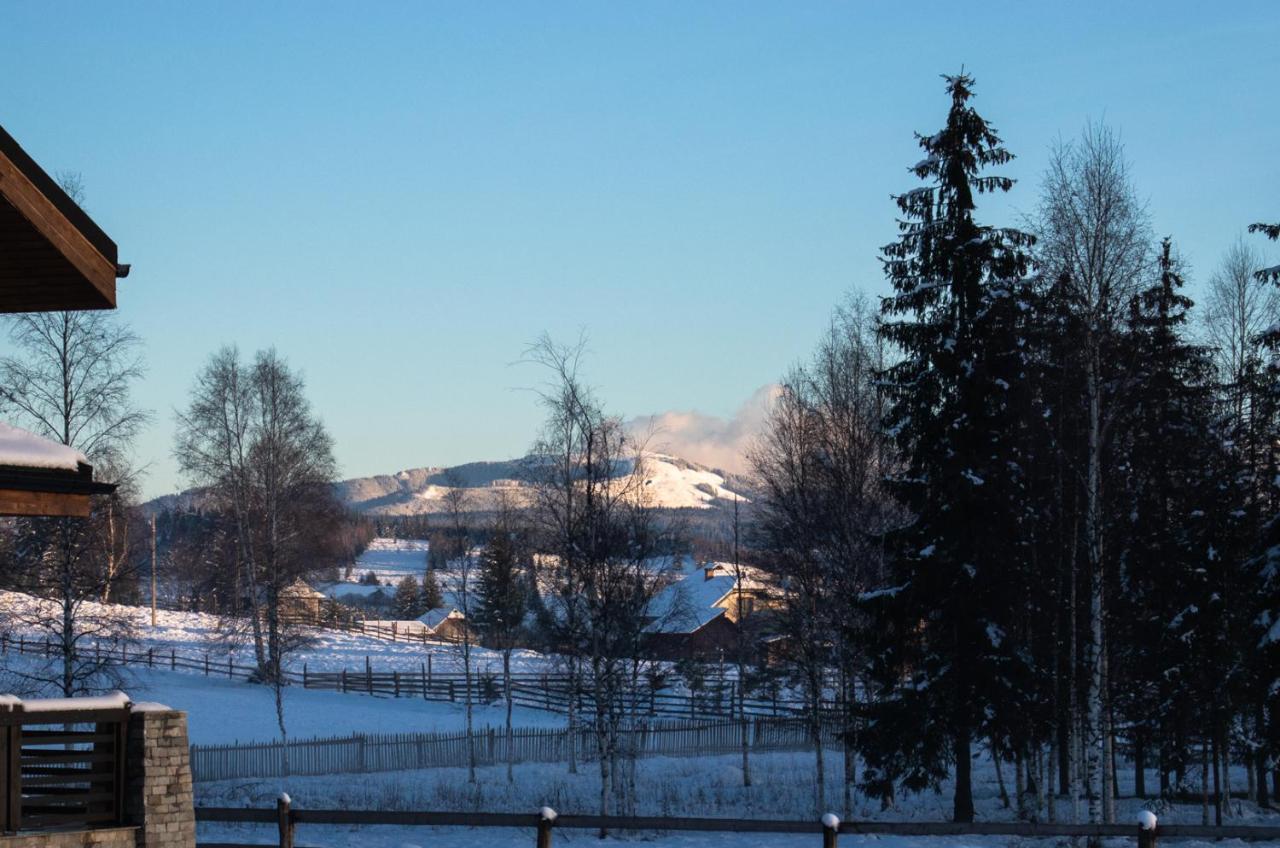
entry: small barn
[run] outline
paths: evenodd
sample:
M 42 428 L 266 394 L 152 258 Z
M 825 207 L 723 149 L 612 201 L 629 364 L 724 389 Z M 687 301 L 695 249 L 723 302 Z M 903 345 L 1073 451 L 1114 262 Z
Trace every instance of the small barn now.
M 465 615 L 455 607 L 447 606 L 430 610 L 416 619 L 424 625 L 429 636 L 445 641 L 457 643 L 462 641 L 469 636 L 473 644 L 477 642 L 476 634 L 468 625 Z

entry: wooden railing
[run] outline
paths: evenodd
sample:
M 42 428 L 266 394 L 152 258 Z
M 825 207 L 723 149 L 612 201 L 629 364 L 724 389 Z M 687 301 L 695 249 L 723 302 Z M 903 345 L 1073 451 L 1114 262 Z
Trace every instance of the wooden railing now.
M 14 699 L 0 701 L 0 831 L 9 832 L 54 828 L 110 826 L 124 822 L 125 767 L 129 705 L 124 695 L 106 698 L 19 701 Z
M 464 673 L 433 671 L 431 654 L 426 655 L 416 670 L 378 669 L 367 656 L 362 668 L 321 671 L 308 669 L 284 671 L 286 681 L 309 689 L 435 701 L 461 701 L 466 699 L 468 680 Z M 733 680 L 714 679 L 697 692 L 654 690 L 642 682 L 638 690 L 620 694 L 621 707 L 632 714 L 691 719 L 736 719 L 741 709 L 749 717 L 783 717 L 804 714 L 804 701 L 785 696 L 767 698 L 749 695 L 740 704 Z M 82 645 L 80 650 L 100 663 L 137 666 L 246 681 L 258 678 L 258 667 L 236 662 L 233 656 L 214 657 L 208 652 L 179 650 L 175 648 L 140 648 L 123 645 L 104 645 L 95 642 Z M 513 702 L 519 706 L 566 714 L 573 689 L 568 677 L 561 674 L 516 673 L 512 677 Z M 62 646 L 50 640 L 29 639 L 25 635 L 0 633 L 0 654 L 11 652 L 56 657 Z M 469 683 L 473 702 L 499 702 L 503 697 L 501 677 L 492 674 L 472 673 Z M 582 712 L 592 708 L 590 685 L 578 680 L 577 705 Z M 834 714 L 834 703 L 823 707 Z
M 600 831 L 661 832 L 685 831 L 735 833 L 810 834 L 821 837 L 823 848 L 836 848 L 840 834 L 914 836 L 1010 836 L 1036 838 L 1087 837 L 1128 837 L 1136 840 L 1138 848 L 1156 848 L 1157 838 L 1280 840 L 1280 826 L 1239 826 L 1159 825 L 1154 815 L 1144 812 L 1136 824 L 1085 824 L 1017 822 L 982 822 L 964 823 L 928 822 L 844 821 L 830 813 L 817 820 L 781 820 L 561 815 L 546 807 L 532 814 L 497 813 L 295 809 L 287 795 L 280 798 L 275 809 L 196 807 L 197 822 L 255 823 L 276 825 L 279 848 L 294 848 L 297 824 L 427 826 L 451 826 L 528 829 L 534 833 L 536 848 L 551 848 L 553 830 L 572 829 Z M 199 848 L 248 848 L 238 843 L 198 841 Z

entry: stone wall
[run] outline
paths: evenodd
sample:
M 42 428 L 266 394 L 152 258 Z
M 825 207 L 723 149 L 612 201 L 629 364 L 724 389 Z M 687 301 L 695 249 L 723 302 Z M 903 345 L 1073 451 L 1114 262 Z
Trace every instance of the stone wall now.
M 135 848 L 136 835 L 139 829 L 134 827 L 118 827 L 86 831 L 34 833 L 11 836 L 0 836 L 0 848 Z
M 125 805 L 126 821 L 138 825 L 136 848 L 195 848 L 195 825 L 186 717 L 184 712 L 139 705 L 130 717 Z

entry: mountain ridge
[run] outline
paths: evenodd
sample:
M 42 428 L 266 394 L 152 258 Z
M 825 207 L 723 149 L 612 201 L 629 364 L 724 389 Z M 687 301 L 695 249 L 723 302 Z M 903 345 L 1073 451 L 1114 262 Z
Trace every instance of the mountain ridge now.
M 334 482 L 335 495 L 349 508 L 367 515 L 403 516 L 441 513 L 445 508 L 445 498 L 455 478 L 467 492 L 471 511 L 494 510 L 504 495 L 518 506 L 526 506 L 532 501 L 532 490 L 524 470 L 534 458 L 522 457 L 503 461 L 475 461 L 452 466 L 423 466 L 403 469 L 393 473 L 348 478 Z M 668 509 L 710 509 L 737 498 L 750 502 L 750 492 L 741 477 L 669 454 L 647 453 L 644 458 L 644 486 L 653 506 Z M 203 490 L 191 489 L 178 493 L 159 496 L 143 504 L 144 510 L 154 513 L 165 510 L 200 508 Z

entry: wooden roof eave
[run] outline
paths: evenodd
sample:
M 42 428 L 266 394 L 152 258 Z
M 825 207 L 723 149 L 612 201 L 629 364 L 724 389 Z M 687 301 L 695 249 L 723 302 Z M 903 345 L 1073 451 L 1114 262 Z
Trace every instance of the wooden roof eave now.
M 130 266 L 118 264 L 116 245 L 41 167 L 0 126 L 0 199 L 0 263 L 0 312 L 53 311 L 68 309 L 113 309 L 116 305 L 116 279 L 126 276 Z
M 109 494 L 115 491 L 115 485 L 94 481 L 91 466 L 80 462 L 76 471 L 38 468 L 24 466 L 0 465 L 0 516 L 55 517 L 87 517 L 90 513 L 91 496 Z

